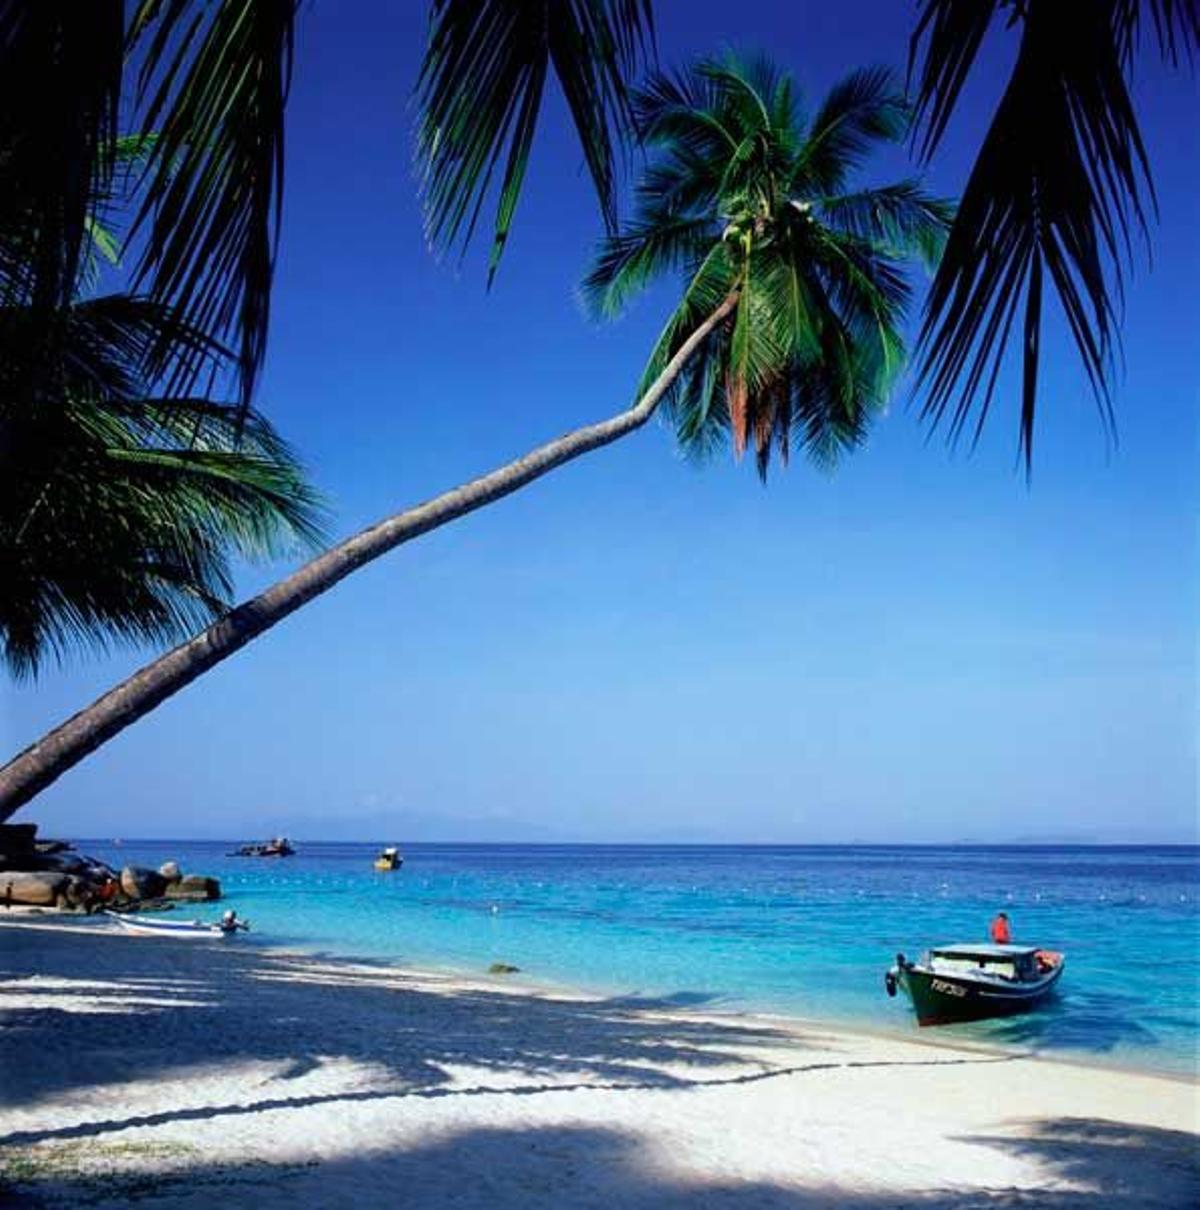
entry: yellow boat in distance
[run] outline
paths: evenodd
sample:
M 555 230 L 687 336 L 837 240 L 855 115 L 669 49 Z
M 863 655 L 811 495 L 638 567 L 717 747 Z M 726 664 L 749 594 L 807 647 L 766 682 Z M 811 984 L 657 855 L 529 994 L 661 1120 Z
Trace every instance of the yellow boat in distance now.
M 378 871 L 393 871 L 399 869 L 403 863 L 403 858 L 400 854 L 397 847 L 392 846 L 384 848 L 374 861 L 374 868 Z

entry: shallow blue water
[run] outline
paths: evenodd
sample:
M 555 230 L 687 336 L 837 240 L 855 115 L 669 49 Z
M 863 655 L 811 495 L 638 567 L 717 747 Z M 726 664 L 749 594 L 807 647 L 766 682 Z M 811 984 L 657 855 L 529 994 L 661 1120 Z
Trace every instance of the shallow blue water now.
M 883 975 L 898 949 L 914 955 L 930 944 L 983 939 L 990 915 L 1004 907 L 1012 920 L 1015 940 L 1067 952 L 1068 964 L 1055 1001 L 1039 1012 L 1013 1019 L 941 1028 L 939 1034 L 1159 1070 L 1197 1073 L 1200 1032 L 1200 849 L 1180 847 L 730 847 L 410 845 L 398 874 L 373 872 L 374 844 L 300 844 L 297 857 L 271 860 L 226 857 L 232 843 L 82 842 L 81 849 L 113 863 L 157 865 L 166 859 L 221 879 L 227 901 L 192 913 L 212 917 L 230 905 L 255 923 L 251 941 L 481 974 L 495 960 L 519 965 L 523 978 L 735 1011 L 763 1010 L 898 1031 L 917 1030 L 905 1001 L 884 996 Z

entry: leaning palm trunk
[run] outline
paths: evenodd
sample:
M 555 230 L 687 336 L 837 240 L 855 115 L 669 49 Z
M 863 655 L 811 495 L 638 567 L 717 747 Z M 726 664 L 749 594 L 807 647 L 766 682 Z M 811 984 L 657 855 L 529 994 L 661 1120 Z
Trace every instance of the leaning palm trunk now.
M 487 474 L 366 529 L 324 553 L 267 590 L 234 609 L 204 631 L 150 663 L 23 751 L 0 770 L 0 823 L 74 765 L 165 700 L 312 599 L 332 588 L 348 574 L 404 543 L 517 490 L 563 464 L 639 429 L 651 416 L 694 352 L 733 310 L 738 296 L 733 292 L 686 340 L 636 405 L 618 415 L 564 435 Z

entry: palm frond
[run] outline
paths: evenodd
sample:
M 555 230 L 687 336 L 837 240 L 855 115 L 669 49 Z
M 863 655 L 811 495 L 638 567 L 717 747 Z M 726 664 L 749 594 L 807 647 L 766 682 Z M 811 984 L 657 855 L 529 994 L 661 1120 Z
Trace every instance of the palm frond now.
M 42 407 L 57 408 L 68 395 L 98 395 L 106 397 L 144 396 L 151 351 L 165 345 L 194 361 L 217 367 L 228 357 L 225 351 L 171 310 L 145 298 L 120 293 L 96 296 L 44 317 L 31 307 L 0 308 L 0 419 L 13 421 Z
M 1123 60 L 1129 62 L 1142 38 L 1146 25 L 1150 26 L 1162 60 L 1176 67 L 1182 59 L 1191 62 L 1200 43 L 1200 4 L 1195 0 L 1115 0 L 1113 22 Z
M 725 241 L 719 239 L 709 249 L 688 280 L 679 303 L 666 322 L 653 348 L 635 393 L 638 397 L 645 392 L 693 331 L 709 315 L 740 285 L 740 265 Z M 678 401 L 678 381 L 666 397 L 666 410 L 670 415 Z
M 64 0 L 0 0 L 0 166 L 5 184 L 0 193 L 0 306 L 29 306 L 45 317 L 69 302 L 77 289 L 96 194 L 105 190 L 111 171 L 111 151 L 116 141 L 124 46 L 124 8 L 122 0 L 92 0 L 88 4 Z
M 917 386 L 926 390 L 922 412 L 936 423 L 949 412 L 951 436 L 956 438 L 977 406 L 976 438 L 987 415 L 1016 312 L 1024 298 L 1020 443 L 1028 471 L 1031 465 L 1045 279 L 1056 292 L 1105 423 L 1114 426 L 1109 373 L 1119 337 L 1117 314 L 1123 288 L 1123 263 L 1130 254 L 1133 232 L 1147 232 L 1146 197 L 1153 201 L 1148 162 L 1122 68 L 1121 50 L 1109 20 L 1078 20 L 1063 6 L 1034 4 L 1023 21 L 1018 60 L 971 173 L 945 253 L 930 292 L 920 336 L 921 363 Z
M 602 243 L 581 286 L 581 295 L 588 312 L 598 318 L 613 319 L 626 308 L 631 300 L 655 279 L 667 273 L 678 271 L 695 262 L 711 242 L 713 223 L 705 218 L 663 216 L 630 222 L 624 230 L 607 237 Z
M 908 271 L 913 260 L 936 263 L 950 219 L 950 208 L 912 181 L 847 193 L 840 186 L 876 145 L 904 138 L 909 115 L 888 73 L 878 70 L 855 73 L 832 90 L 808 128 L 802 124 L 791 79 L 765 61 L 727 58 L 697 62 L 689 71 L 654 75 L 635 95 L 635 110 L 650 159 L 634 194 L 634 215 L 603 243 L 583 288 L 597 314 L 609 317 L 655 277 L 680 273 L 686 286 L 649 357 L 637 394 L 643 393 L 698 326 L 725 302 L 734 308 L 696 351 L 664 400 L 684 453 L 702 459 L 727 442 L 737 457 L 752 447 L 757 470 L 764 477 L 775 454 L 785 461 L 795 446 L 825 466 L 863 439 L 905 362 L 902 328 L 912 292 Z
M 910 42 L 908 72 L 910 83 L 920 60 L 914 103 L 914 135 L 920 135 L 921 157 L 928 160 L 939 144 L 964 85 L 997 11 L 1009 5 L 1009 0 L 919 0 L 920 16 Z
M 720 91 L 710 74 L 700 71 L 687 72 L 659 70 L 650 74 L 632 94 L 631 103 L 638 136 L 643 145 L 650 147 L 684 148 L 699 157 L 720 157 L 737 144 L 735 136 L 724 123 L 720 111 Z
M 297 0 L 217 0 L 200 7 L 191 0 L 140 0 L 129 29 L 130 46 L 140 61 L 138 99 L 141 128 L 158 132 L 146 158 L 142 197 L 131 234 L 145 236 L 136 272 L 136 287 L 182 316 L 190 326 L 235 348 L 241 403 L 247 408 L 265 354 L 271 288 L 283 193 L 284 110 L 290 81 Z M 207 367 L 165 344 L 154 350 L 159 374 L 170 364 L 169 393 L 188 393 Z
M 928 195 L 917 180 L 909 179 L 889 185 L 847 193 L 817 203 L 821 216 L 832 227 L 900 255 L 916 255 L 929 270 L 935 269 L 942 256 L 955 209 L 953 202 Z
M 1166 63 L 1192 58 L 1200 42 L 1199 0 L 1094 0 L 1078 5 L 1039 0 L 924 0 L 910 47 L 910 77 L 916 76 L 915 132 L 922 156 L 929 157 L 939 145 L 985 37 L 1001 15 L 1021 39 L 1016 62 L 979 153 L 927 306 L 922 330 L 919 384 L 929 388 L 922 412 L 936 423 L 949 412 L 951 438 L 957 437 L 977 405 L 976 439 L 988 412 L 1016 315 L 1023 302 L 1020 443 L 1028 474 L 1031 464 L 1046 277 L 1056 294 L 1106 427 L 1115 432 L 1110 371 L 1119 343 L 1118 313 L 1134 234 L 1149 238 L 1147 213 L 1156 204 L 1149 163 L 1129 89 L 1135 49 L 1149 35 Z
M 713 84 L 727 122 L 744 132 L 755 131 L 772 131 L 773 125 L 771 106 L 783 74 L 770 59 L 762 55 L 746 58 L 727 53 L 723 58 L 702 59 L 695 67 L 697 73 Z
M 82 647 L 103 650 L 114 642 L 163 644 L 183 637 L 229 608 L 234 558 L 261 559 L 314 546 L 323 539 L 323 507 L 288 447 L 257 413 L 202 400 L 115 398 L 93 394 L 95 375 L 81 379 L 81 394 L 68 396 L 57 406 L 28 410 L 4 425 L 6 443 L 16 449 L 15 470 L 0 483 L 0 560 L 6 589 L 0 596 L 0 655 L 17 677 L 34 676 L 45 660 Z
M 910 110 L 891 71 L 881 66 L 854 71 L 833 86 L 812 120 L 802 151 L 796 159 L 790 184 L 795 192 L 832 194 L 842 192 L 847 178 L 881 142 L 898 142 L 905 137 L 910 127 Z
M 628 82 L 652 49 L 653 25 L 650 0 L 432 0 L 430 34 L 417 87 L 419 105 L 418 156 L 422 166 L 427 234 L 438 250 L 467 249 L 498 168 L 500 179 L 489 261 L 489 283 L 493 280 L 508 239 L 532 147 L 547 77 L 552 70 L 565 97 L 607 227 L 615 226 L 616 146 L 624 139 L 632 119 Z

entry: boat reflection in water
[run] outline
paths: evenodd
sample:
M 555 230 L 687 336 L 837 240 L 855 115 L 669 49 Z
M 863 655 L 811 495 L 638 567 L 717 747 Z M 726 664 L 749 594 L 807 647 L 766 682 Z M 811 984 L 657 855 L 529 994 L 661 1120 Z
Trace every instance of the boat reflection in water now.
M 894 997 L 898 988 L 909 995 L 921 1026 L 1010 1015 L 1034 1008 L 1049 995 L 1063 972 L 1065 962 L 1063 954 L 1027 946 L 988 944 L 964 944 L 933 948 L 918 962 L 909 961 L 901 953 L 885 977 L 886 990 Z

